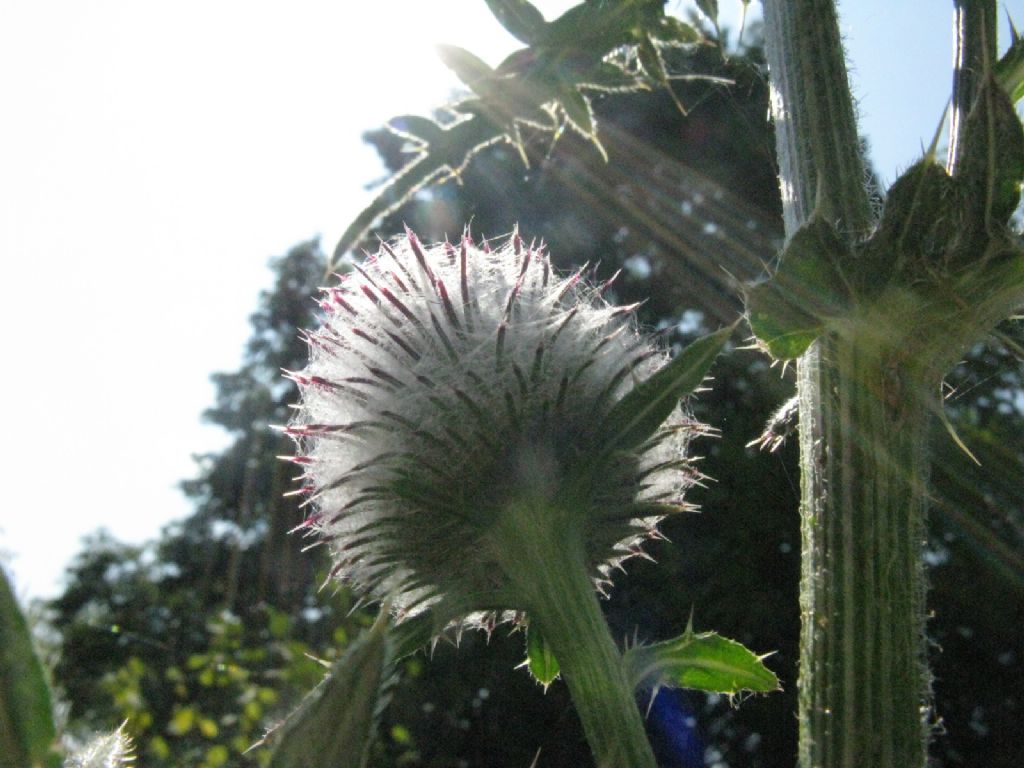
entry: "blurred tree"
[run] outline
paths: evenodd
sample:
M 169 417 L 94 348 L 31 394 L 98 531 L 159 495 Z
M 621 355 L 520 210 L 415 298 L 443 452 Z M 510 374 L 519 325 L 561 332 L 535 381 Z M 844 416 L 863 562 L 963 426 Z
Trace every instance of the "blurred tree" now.
M 325 259 L 316 242 L 307 242 L 272 263 L 276 284 L 262 295 L 240 370 L 214 376 L 217 402 L 204 416 L 228 432 L 233 440 L 222 452 L 198 457 L 199 477 L 182 485 L 197 509 L 189 519 L 170 525 L 154 545 L 143 548 L 124 545 L 101 533 L 91 538 L 68 571 L 66 592 L 52 603 L 54 623 L 64 639 L 57 675 L 71 704 L 73 722 L 83 729 L 104 729 L 127 718 L 127 731 L 137 743 L 141 763 L 150 766 L 212 766 L 252 764 L 240 756 L 322 678 L 323 668 L 306 654 L 333 659 L 367 617 L 349 614 L 351 606 L 347 592 L 316 594 L 325 564 L 316 551 L 301 552 L 306 543 L 300 535 L 287 535 L 303 518 L 294 500 L 285 496 L 295 472 L 277 457 L 291 453 L 291 443 L 269 425 L 288 423 L 291 386 L 280 377 L 281 368 L 301 368 L 306 351 L 297 331 L 315 323 L 314 292 L 323 279 Z

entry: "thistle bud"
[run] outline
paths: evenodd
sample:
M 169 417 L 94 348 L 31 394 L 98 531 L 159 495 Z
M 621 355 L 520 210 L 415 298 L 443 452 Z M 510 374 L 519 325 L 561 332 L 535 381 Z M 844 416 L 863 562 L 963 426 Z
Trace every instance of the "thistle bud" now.
M 460 617 L 530 610 L 530 598 L 521 593 L 519 574 L 551 547 L 534 548 L 530 542 L 557 540 L 556 550 L 578 558 L 598 587 L 607 581 L 611 568 L 637 553 L 664 514 L 684 508 L 681 494 L 698 476 L 684 455 L 687 441 L 699 429 L 678 407 L 649 437 L 623 445 L 606 423 L 616 403 L 667 361 L 667 354 L 635 328 L 631 307 L 610 306 L 602 295 L 606 287 L 588 284 L 581 270 L 565 277 L 556 273 L 542 248 L 528 247 L 517 234 L 497 250 L 476 247 L 467 236 L 460 244 L 424 247 L 411 232 L 387 245 L 323 293 L 322 327 L 306 334 L 311 358 L 305 371 L 289 374 L 301 389 L 302 403 L 287 431 L 297 440 L 301 485 L 312 511 L 305 524 L 330 546 L 335 576 L 366 597 L 390 601 L 401 617 L 441 600 Z

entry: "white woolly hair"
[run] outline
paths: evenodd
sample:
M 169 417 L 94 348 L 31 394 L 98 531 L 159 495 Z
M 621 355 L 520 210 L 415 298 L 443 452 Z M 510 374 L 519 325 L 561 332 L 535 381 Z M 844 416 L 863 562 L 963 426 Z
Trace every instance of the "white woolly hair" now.
M 602 419 L 621 397 L 663 364 L 668 356 L 635 328 L 631 307 L 610 306 L 580 272 L 557 276 L 542 248 L 527 247 L 516 233 L 497 251 L 476 247 L 467 235 L 459 245 L 422 246 L 410 231 L 344 276 L 338 286 L 324 289 L 322 326 L 306 335 L 312 357 L 305 371 L 289 374 L 302 391 L 302 404 L 287 431 L 297 440 L 303 487 L 314 510 L 304 524 L 331 547 L 335 576 L 370 598 L 389 599 L 400 615 L 409 615 L 444 596 L 465 607 L 465 612 L 514 610 L 501 572 L 480 544 L 504 507 L 524 500 L 573 511 L 597 585 L 605 584 L 611 568 L 635 553 L 661 517 L 654 509 L 682 509 L 681 494 L 698 476 L 684 457 L 687 440 L 699 429 L 679 408 L 653 437 L 637 449 L 620 452 L 601 431 Z M 581 493 L 580 470 L 601 466 Z

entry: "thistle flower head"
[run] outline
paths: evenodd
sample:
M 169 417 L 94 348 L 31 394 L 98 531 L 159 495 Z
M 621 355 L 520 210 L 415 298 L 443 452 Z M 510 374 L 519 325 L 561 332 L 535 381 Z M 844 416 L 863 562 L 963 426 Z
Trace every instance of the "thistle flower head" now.
M 611 568 L 635 553 L 665 512 L 681 508 L 681 494 L 697 475 L 683 457 L 687 440 L 697 428 L 678 408 L 649 439 L 624 449 L 606 428 L 606 417 L 621 398 L 665 362 L 668 356 L 634 328 L 630 307 L 611 306 L 602 298 L 603 288 L 586 283 L 581 272 L 559 277 L 541 248 L 527 247 L 516 234 L 497 251 L 476 247 L 467 236 L 459 245 L 422 246 L 410 231 L 322 293 L 323 325 L 306 335 L 311 357 L 305 371 L 289 374 L 300 387 L 303 401 L 287 431 L 297 440 L 303 487 L 313 510 L 305 523 L 330 546 L 336 576 L 367 596 L 388 600 L 404 615 L 442 598 L 468 613 L 524 610 L 510 578 L 509 565 L 507 537 L 562 536 L 574 542 L 596 582 L 606 581 Z M 537 531 L 509 525 L 509 510 L 525 506 L 540 511 Z

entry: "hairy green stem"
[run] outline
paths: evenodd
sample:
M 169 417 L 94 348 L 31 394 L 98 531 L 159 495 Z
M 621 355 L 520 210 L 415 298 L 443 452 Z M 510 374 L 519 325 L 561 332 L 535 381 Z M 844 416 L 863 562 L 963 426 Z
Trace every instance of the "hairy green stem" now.
M 865 186 L 866 178 L 833 0 L 768 0 L 764 5 L 766 51 L 770 72 L 771 105 L 775 131 L 786 233 L 789 237 L 816 209 L 842 232 L 856 236 L 864 234 L 871 221 L 871 210 Z
M 593 581 L 587 569 L 582 540 L 568 513 L 539 504 L 520 504 L 507 509 L 493 538 L 496 559 L 514 587 L 516 605 L 525 609 L 532 626 L 537 626 L 558 661 L 598 768 L 656 768 L 656 763 L 648 741 L 633 690 L 599 604 Z
M 879 768 L 911 768 L 924 765 L 926 749 L 925 717 L 929 680 L 924 658 L 924 577 L 921 556 L 926 501 L 927 431 L 936 389 L 896 340 L 892 324 L 907 321 L 876 309 L 887 305 L 881 301 L 843 333 L 821 337 L 798 362 L 802 488 L 801 653 L 799 689 L 800 765 L 804 768 L 833 768 L 869 765 Z M 834 5 L 830 0 L 776 0 L 765 3 L 766 38 L 787 237 L 792 235 L 816 210 L 852 242 L 867 233 L 871 218 L 852 103 Z
M 924 604 L 926 583 L 922 560 L 928 475 L 928 429 L 938 402 L 938 380 L 908 364 L 904 357 L 907 340 L 900 333 L 886 334 L 896 320 L 890 312 L 900 297 L 888 296 L 859 319 L 850 334 L 821 339 L 818 354 L 800 365 L 801 419 L 800 443 L 803 479 L 801 598 L 800 757 L 802 766 L 905 768 L 924 765 L 929 721 L 929 676 L 925 659 Z M 900 313 L 912 318 L 917 309 L 911 298 Z

